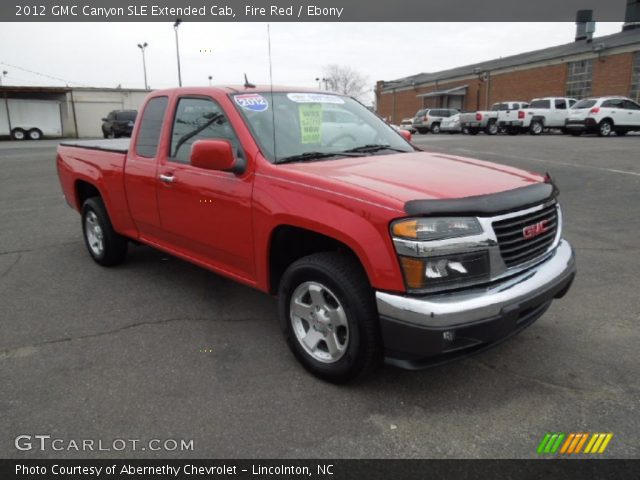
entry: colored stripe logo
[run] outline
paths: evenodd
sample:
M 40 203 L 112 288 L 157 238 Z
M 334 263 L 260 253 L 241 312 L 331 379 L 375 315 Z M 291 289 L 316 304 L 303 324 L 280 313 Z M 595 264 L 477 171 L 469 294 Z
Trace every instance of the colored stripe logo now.
M 560 432 L 548 432 L 542 439 L 537 449 L 537 454 L 555 454 L 557 453 L 565 455 L 578 454 L 600 454 L 604 453 L 613 436 L 613 433 L 571 433 L 567 434 Z

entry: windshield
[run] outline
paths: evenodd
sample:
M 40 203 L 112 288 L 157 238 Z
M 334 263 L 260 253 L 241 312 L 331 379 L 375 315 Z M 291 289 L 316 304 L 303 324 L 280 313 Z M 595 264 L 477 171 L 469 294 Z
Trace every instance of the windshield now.
M 575 109 L 584 109 L 593 107 L 596 103 L 597 101 L 594 99 L 583 99 L 577 103 L 572 107 L 570 108 Z
M 414 151 L 413 147 L 392 128 L 361 104 L 352 98 L 331 94 L 303 93 L 266 93 L 237 94 L 232 96 L 238 110 L 246 120 L 263 153 L 271 162 L 280 163 L 287 161 L 306 161 L 324 158 L 370 154 L 384 154 Z

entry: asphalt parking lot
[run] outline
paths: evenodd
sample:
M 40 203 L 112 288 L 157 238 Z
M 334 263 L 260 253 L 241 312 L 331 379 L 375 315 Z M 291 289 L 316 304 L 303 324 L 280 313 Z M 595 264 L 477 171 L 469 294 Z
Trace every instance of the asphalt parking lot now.
M 613 432 L 605 457 L 638 457 L 640 441 L 640 369 L 638 361 L 640 306 L 640 137 L 491 136 L 416 135 L 415 142 L 435 151 L 475 157 L 537 171 L 549 171 L 561 189 L 566 236 L 576 248 L 579 272 L 572 291 L 522 334 L 484 354 L 430 370 L 407 372 L 388 367 L 366 382 L 340 387 L 324 383 L 307 374 L 289 353 L 280 334 L 273 298 L 144 246 L 131 247 L 127 263 L 111 270 L 94 265 L 81 240 L 79 217 L 62 199 L 54 164 L 55 142 L 0 142 L 0 432 L 0 458 L 156 457 L 363 458 L 536 457 L 535 449 L 545 432 Z M 15 436 L 45 434 L 65 440 L 100 439 L 111 445 L 112 439 L 193 439 L 194 451 L 155 452 L 128 449 L 122 452 L 16 451 Z

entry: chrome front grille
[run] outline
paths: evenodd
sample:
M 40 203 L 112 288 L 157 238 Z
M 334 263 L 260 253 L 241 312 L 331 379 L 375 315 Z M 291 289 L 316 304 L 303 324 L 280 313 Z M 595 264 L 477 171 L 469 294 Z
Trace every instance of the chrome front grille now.
M 546 253 L 553 244 L 557 235 L 559 219 L 557 207 L 555 203 L 539 210 L 493 222 L 492 226 L 497 239 L 501 255 L 507 267 L 513 267 L 530 261 Z

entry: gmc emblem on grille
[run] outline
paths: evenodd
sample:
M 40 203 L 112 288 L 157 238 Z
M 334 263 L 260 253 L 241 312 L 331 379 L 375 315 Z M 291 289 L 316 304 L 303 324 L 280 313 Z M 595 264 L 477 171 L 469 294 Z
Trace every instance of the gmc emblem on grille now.
M 531 239 L 540 235 L 545 232 L 549 230 L 548 224 L 548 220 L 545 219 L 535 224 L 530 225 L 523 228 L 522 232 L 524 239 Z

